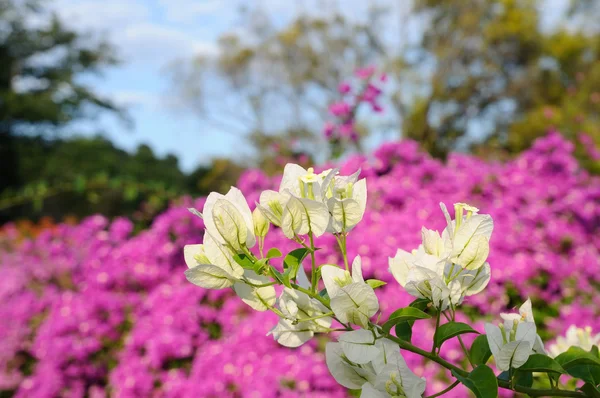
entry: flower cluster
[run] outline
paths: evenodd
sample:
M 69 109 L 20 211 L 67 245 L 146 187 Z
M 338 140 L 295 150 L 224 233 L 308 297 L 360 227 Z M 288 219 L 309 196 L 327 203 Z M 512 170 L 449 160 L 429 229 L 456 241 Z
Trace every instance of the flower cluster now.
M 359 135 L 356 128 L 356 113 L 361 104 L 367 104 L 373 111 L 378 113 L 384 111 L 379 102 L 382 91 L 378 84 L 385 83 L 387 79 L 387 75 L 383 74 L 377 75 L 374 67 L 366 67 L 355 70 L 355 74 L 360 84 L 355 93 L 351 84 L 347 82 L 341 83 L 338 88 L 339 93 L 343 97 L 340 101 L 332 103 L 329 107 L 329 113 L 335 118 L 335 122 L 327 122 L 323 129 L 323 135 L 328 141 L 338 143 L 346 141 L 356 143 L 359 139 Z
M 286 261 L 286 254 L 304 247 L 271 223 L 269 230 L 254 208 L 264 190 L 278 189 L 282 176 L 268 177 L 258 169 L 246 172 L 237 184 L 252 208 L 255 245 L 247 250 L 258 257 L 262 241 L 265 256 L 282 275 L 301 258 L 309 277 L 305 279 L 299 268 L 289 287 L 274 285 L 277 298 L 272 307 L 280 311 L 295 329 L 301 319 L 312 328 L 307 335 L 294 333 L 299 348 L 291 350 L 264 336 L 284 319 L 271 311 L 253 311 L 231 288 L 216 290 L 199 288 L 185 281 L 183 247 L 201 241 L 206 222 L 188 212 L 187 207 L 203 209 L 206 199 L 182 199 L 154 221 L 150 228 L 132 236 L 133 224 L 124 218 L 110 221 L 95 215 L 75 225 L 61 224 L 25 239 L 14 226 L 5 226 L 0 235 L 0 317 L 11 320 L 0 328 L 0 389 L 17 397 L 120 397 L 143 396 L 168 397 L 225 396 L 298 397 L 347 397 L 345 389 L 329 374 L 323 338 L 309 336 L 340 328 L 344 332 L 331 332 L 335 340 L 347 333 L 320 300 L 330 300 L 326 284 L 319 285 L 318 297 L 302 296 L 296 286 L 310 286 L 309 258 L 311 253 L 298 251 Z M 409 250 L 423 243 L 420 225 L 442 232 L 449 225 L 439 211 L 439 202 L 452 203 L 468 200 L 493 218 L 494 224 L 488 259 L 492 276 L 483 293 L 466 297 L 455 315 L 455 322 L 468 322 L 479 333 L 485 333 L 485 322 L 523 302 L 529 296 L 535 309 L 536 329 L 552 357 L 579 355 L 594 363 L 585 353 L 598 343 L 595 333 L 600 332 L 599 258 L 600 236 L 600 181 L 581 170 L 572 155 L 573 147 L 556 133 L 537 141 L 533 147 L 506 164 L 488 163 L 467 155 L 452 154 L 444 164 L 419 151 L 416 143 L 408 141 L 383 145 L 368 159 L 357 155 L 338 165 L 340 178 L 361 169 L 360 179 L 368 179 L 368 201 L 362 219 L 345 238 L 326 232 L 316 240 L 315 261 L 347 271 L 339 244 L 347 246 L 349 280 L 358 275 L 351 265 L 359 255 L 364 282 L 376 291 L 380 311 L 369 321 L 380 325 L 414 300 L 389 271 L 389 258 L 396 255 L 398 248 Z M 430 395 L 445 389 L 454 376 L 446 368 L 401 346 L 398 352 L 414 374 L 427 380 L 425 394 Z M 416 320 L 410 344 L 430 353 L 437 309 L 417 307 L 433 319 Z M 373 363 L 349 362 L 345 370 L 359 368 L 369 372 L 362 390 L 389 393 L 375 376 L 382 370 Z M 436 353 L 448 361 L 460 361 L 464 356 L 457 337 L 445 341 Z M 397 385 L 418 385 L 418 380 L 402 375 L 400 369 L 387 388 L 395 394 Z M 472 333 L 463 335 L 463 342 L 469 350 L 483 340 Z M 460 385 L 443 395 L 450 397 L 467 397 L 466 388 Z M 376 328 L 377 341 L 394 341 Z M 566 331 L 572 325 L 592 327 L 575 333 Z M 280 249 L 282 256 L 267 252 L 272 246 Z M 551 339 L 567 332 L 556 340 L 557 352 Z M 541 354 L 530 352 L 529 361 Z M 308 235 L 299 235 L 308 246 Z
M 408 293 L 416 297 L 430 300 L 436 308 L 442 311 L 461 304 L 465 297 L 481 292 L 489 283 L 491 274 L 490 265 L 486 261 L 489 251 L 489 242 L 493 228 L 493 222 L 491 216 L 476 214 L 480 209 L 461 203 L 455 204 L 456 219 L 452 221 L 445 205 L 440 204 L 448 223 L 441 236 L 438 231 L 429 230 L 423 227 L 422 232 L 423 243 L 411 253 L 399 249 L 394 257 L 389 260 L 390 269 L 395 278 Z

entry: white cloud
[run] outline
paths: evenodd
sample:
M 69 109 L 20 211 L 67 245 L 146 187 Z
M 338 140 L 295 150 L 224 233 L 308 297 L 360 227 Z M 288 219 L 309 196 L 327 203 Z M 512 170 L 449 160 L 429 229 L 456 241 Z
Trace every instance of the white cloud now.
M 72 27 L 86 31 L 91 30 L 104 32 L 111 35 L 124 26 L 149 19 L 150 15 L 150 11 L 147 5 L 135 0 L 122 1 L 118 0 L 107 0 L 103 1 L 95 0 L 59 0 L 54 3 L 54 8 L 66 23 Z
M 167 19 L 172 22 L 189 23 L 195 22 L 197 18 L 205 16 L 214 16 L 222 11 L 226 11 L 231 8 L 231 4 L 226 4 L 222 1 L 214 0 L 204 0 L 200 1 L 196 0 L 159 0 L 160 6 L 164 9 Z
M 216 46 L 211 43 L 196 39 L 188 33 L 160 25 L 148 23 L 143 23 L 130 26 L 124 29 L 119 36 L 119 46 L 125 51 L 123 55 L 127 60 L 149 62 L 156 62 L 161 65 L 175 58 L 186 56 L 191 56 L 199 52 L 210 54 L 216 52 Z
M 152 92 L 131 90 L 122 90 L 107 95 L 112 98 L 118 105 L 126 107 L 135 107 L 142 106 L 152 108 L 156 108 L 159 104 L 160 100 L 157 94 Z

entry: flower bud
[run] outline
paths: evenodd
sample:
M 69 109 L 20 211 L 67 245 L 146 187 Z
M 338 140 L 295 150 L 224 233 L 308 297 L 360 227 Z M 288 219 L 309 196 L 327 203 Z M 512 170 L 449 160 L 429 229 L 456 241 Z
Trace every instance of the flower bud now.
M 256 236 L 264 238 L 267 234 L 269 230 L 270 224 L 268 219 L 264 215 L 257 206 L 253 212 L 252 215 L 254 226 L 254 232 Z

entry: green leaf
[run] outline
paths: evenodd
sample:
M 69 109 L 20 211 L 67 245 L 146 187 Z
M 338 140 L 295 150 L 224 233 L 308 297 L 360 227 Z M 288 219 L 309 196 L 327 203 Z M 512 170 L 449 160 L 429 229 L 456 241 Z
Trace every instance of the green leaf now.
M 375 289 L 382 286 L 386 285 L 387 283 L 383 281 L 375 279 L 370 279 L 366 280 L 366 282 L 371 288 Z
M 410 307 L 416 308 L 422 311 L 425 311 L 428 307 L 430 303 L 430 300 L 421 298 L 418 298 L 409 304 L 409 308 Z
M 267 266 L 268 258 L 258 260 L 253 266 L 253 269 L 257 275 L 262 275 L 265 267 Z
M 406 341 L 411 342 L 412 334 L 412 327 L 414 323 L 414 321 L 404 321 L 406 322 L 401 322 L 396 325 L 395 328 L 396 336 L 401 339 Z
M 594 398 L 600 398 L 600 390 L 595 386 L 589 383 L 585 383 L 580 389 L 582 391 L 588 396 Z
M 254 262 L 245 254 L 237 254 L 233 256 L 234 261 L 239 264 L 242 268 L 247 269 L 254 269 Z
M 483 365 L 487 363 L 492 354 L 489 345 L 486 335 L 480 335 L 475 338 L 472 344 L 470 351 L 470 356 L 471 360 L 474 365 Z
M 555 360 L 566 372 L 572 376 L 585 381 L 595 386 L 600 385 L 600 360 L 595 355 L 595 351 L 586 351 L 580 347 L 572 346 L 565 352 L 556 357 Z
M 297 272 L 302 262 L 309 252 L 309 250 L 305 248 L 301 248 L 294 250 L 287 254 L 284 259 L 284 268 L 289 276 L 290 281 L 296 279 Z
M 466 377 L 461 376 L 452 371 L 452 373 L 459 381 L 473 392 L 477 398 L 493 398 L 498 397 L 498 385 L 496 377 L 492 369 L 484 365 L 479 365 Z
M 561 366 L 561 365 L 552 358 L 548 356 L 540 354 L 531 354 L 526 362 L 521 366 L 517 369 L 521 372 L 542 372 L 547 373 L 552 372 L 565 374 L 566 372 Z
M 270 248 L 272 249 L 269 249 L 266 255 L 267 260 L 268 259 L 281 257 L 282 255 L 281 251 L 279 249 L 275 248 Z
M 525 387 L 531 387 L 533 384 L 533 373 L 527 371 L 523 372 L 519 371 L 521 369 L 519 368 L 516 372 L 513 379 L 514 384 L 517 385 Z
M 468 325 L 464 323 L 458 322 L 449 322 L 439 326 L 434 335 L 434 343 L 436 347 L 439 347 L 447 340 L 462 334 L 469 333 L 480 333 L 473 329 Z
M 431 316 L 416 308 L 410 306 L 395 311 L 391 314 L 387 322 L 382 327 L 385 333 L 389 333 L 392 327 L 393 327 L 399 323 L 407 321 L 413 321 L 421 319 L 427 319 L 431 318 Z

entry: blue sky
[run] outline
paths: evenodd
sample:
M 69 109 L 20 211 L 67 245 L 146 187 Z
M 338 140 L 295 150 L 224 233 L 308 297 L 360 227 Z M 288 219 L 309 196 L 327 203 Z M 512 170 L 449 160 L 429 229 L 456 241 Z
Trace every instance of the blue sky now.
M 165 69 L 169 63 L 192 58 L 195 54 L 217 55 L 216 40 L 220 35 L 235 28 L 240 5 L 257 4 L 267 7 L 278 23 L 284 24 L 299 12 L 324 12 L 335 7 L 356 18 L 365 15 L 369 2 L 362 0 L 309 0 L 296 2 L 291 0 L 68 0 L 54 0 L 54 8 L 66 23 L 79 30 L 101 32 L 115 45 L 123 64 L 109 70 L 100 78 L 89 79 L 89 83 L 99 92 L 126 106 L 134 122 L 133 128 L 129 128 L 113 117 L 104 116 L 94 122 L 83 122 L 73 127 L 73 131 L 92 133 L 101 131 L 120 147 L 131 151 L 141 143 L 149 143 L 157 154 L 175 153 L 180 159 L 180 164 L 187 172 L 200 163 L 206 163 L 214 156 L 232 156 L 235 148 L 239 148 L 239 139 L 204 124 L 191 114 L 177 109 L 169 97 L 169 82 Z M 554 10 L 566 0 L 550 0 L 550 10 Z M 398 5 L 399 1 L 381 0 L 375 3 Z

